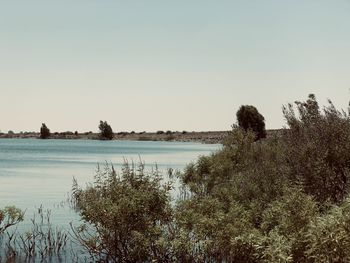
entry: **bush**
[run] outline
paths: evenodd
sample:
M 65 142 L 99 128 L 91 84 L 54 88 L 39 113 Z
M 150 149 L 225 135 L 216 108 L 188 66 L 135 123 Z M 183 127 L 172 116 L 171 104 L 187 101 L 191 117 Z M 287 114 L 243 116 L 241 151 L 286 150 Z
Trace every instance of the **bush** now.
M 307 262 L 318 262 L 322 263 L 331 262 L 350 262 L 350 220 L 350 198 L 348 197 L 342 205 L 333 207 L 328 213 L 320 217 L 316 217 L 310 225 L 308 232 L 305 236 L 306 249 L 305 253 L 307 258 Z
M 341 202 L 347 194 L 349 185 L 350 151 L 350 118 L 348 113 L 338 111 L 330 100 L 328 106 L 321 111 L 316 100 L 315 96 L 311 94 L 306 102 L 295 102 L 299 115 L 294 112 L 293 105 L 289 104 L 283 108 L 284 115 L 288 123 L 289 129 L 285 130 L 283 138 L 285 145 L 285 160 L 290 170 L 290 179 L 295 182 L 299 182 L 303 187 L 305 191 L 315 197 L 317 201 L 323 203 L 329 200 L 333 202 Z
M 150 174 L 145 174 L 143 164 L 137 170 L 132 166 L 125 164 L 121 175 L 116 174 L 113 167 L 107 166 L 103 170 L 99 169 L 96 176 L 95 183 L 91 186 L 81 190 L 75 183 L 73 190 L 73 196 L 82 218 L 92 228 L 91 232 L 86 224 L 79 228 L 75 229 L 76 236 L 83 245 L 95 260 L 119 262 L 150 262 L 155 259 L 160 262 L 164 262 L 167 258 L 168 252 L 166 229 L 167 225 L 171 220 L 170 198 L 169 193 L 171 188 L 169 184 L 161 185 L 161 179 L 157 172 Z
M 227 210 L 223 202 L 215 198 L 209 197 L 197 197 L 186 200 L 179 203 L 176 209 L 175 218 L 177 227 L 180 229 L 176 234 L 173 243 L 177 246 L 173 249 L 179 262 L 258 262 L 257 248 L 259 233 L 254 228 L 249 214 L 242 206 L 237 203 L 233 202 Z
M 265 122 L 264 118 L 258 111 L 254 106 L 248 105 L 242 105 L 239 109 L 236 114 L 238 122 L 238 126 L 246 131 L 250 130 L 254 132 L 256 136 L 256 140 L 258 140 L 262 138 L 266 138 L 266 135 Z
M 40 131 L 40 138 L 42 139 L 46 139 L 50 137 L 51 136 L 49 128 L 47 127 L 45 123 L 42 123 L 42 125 Z
M 157 131 L 156 134 L 164 134 L 164 131 Z
M 114 136 L 113 130 L 112 129 L 110 125 L 105 121 L 100 121 L 99 128 L 100 132 L 99 137 L 100 135 L 100 139 L 105 140 L 112 140 Z

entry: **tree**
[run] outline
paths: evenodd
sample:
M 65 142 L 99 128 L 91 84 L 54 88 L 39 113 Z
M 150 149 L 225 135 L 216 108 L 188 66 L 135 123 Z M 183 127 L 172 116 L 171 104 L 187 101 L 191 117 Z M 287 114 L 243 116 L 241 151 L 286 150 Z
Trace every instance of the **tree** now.
M 40 131 L 40 138 L 42 139 L 46 139 L 51 136 L 49 128 L 47 127 L 45 123 L 42 123 L 42 125 Z
M 105 140 L 112 140 L 114 136 L 113 131 L 110 125 L 105 121 L 102 121 L 101 119 L 99 127 L 100 133 L 100 139 Z
M 254 132 L 256 135 L 256 140 L 258 140 L 262 138 L 266 138 L 265 120 L 264 118 L 258 111 L 254 106 L 248 105 L 242 105 L 239 109 L 236 114 L 238 122 L 239 127 L 240 127 L 246 131 L 250 130 Z

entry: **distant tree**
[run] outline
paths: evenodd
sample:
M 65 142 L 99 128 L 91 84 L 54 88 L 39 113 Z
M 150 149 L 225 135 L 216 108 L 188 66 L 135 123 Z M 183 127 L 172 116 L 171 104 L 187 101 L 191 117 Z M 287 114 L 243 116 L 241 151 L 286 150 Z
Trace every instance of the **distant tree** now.
M 248 105 L 242 105 L 239 109 L 236 114 L 238 122 L 239 127 L 245 130 L 246 131 L 250 130 L 256 134 L 256 140 L 258 140 L 262 138 L 266 138 L 265 120 L 264 118 L 258 111 L 254 106 Z
M 105 140 L 112 140 L 114 136 L 113 131 L 110 125 L 105 121 L 103 121 L 101 120 L 99 125 L 100 135 L 100 139 Z
M 46 139 L 51 136 L 49 128 L 47 127 L 45 123 L 42 123 L 42 125 L 40 131 L 40 138 L 42 139 Z
M 76 131 L 73 133 L 77 136 L 78 135 L 78 131 Z

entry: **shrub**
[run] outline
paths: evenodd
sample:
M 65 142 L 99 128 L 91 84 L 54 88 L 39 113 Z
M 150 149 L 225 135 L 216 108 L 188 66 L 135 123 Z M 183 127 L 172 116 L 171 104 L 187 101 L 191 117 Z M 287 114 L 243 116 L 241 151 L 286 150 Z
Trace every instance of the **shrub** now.
M 283 138 L 285 145 L 285 160 L 290 170 L 290 179 L 295 182 L 299 182 L 303 187 L 306 193 L 313 195 L 317 201 L 323 203 L 329 200 L 333 202 L 341 202 L 348 191 L 350 160 L 350 118 L 348 113 L 338 111 L 330 100 L 328 106 L 321 111 L 316 100 L 315 96 L 311 94 L 306 102 L 295 102 L 299 115 L 294 112 L 293 105 L 289 104 L 283 108 L 284 115 L 288 123 L 289 129 L 285 130 Z
M 156 134 L 164 134 L 164 131 L 157 131 Z
M 175 235 L 173 244 L 175 244 L 174 251 L 178 260 L 183 262 L 258 262 L 258 253 L 257 248 L 259 233 L 253 227 L 249 213 L 242 206 L 237 203 L 232 203 L 227 211 L 224 204 L 218 198 L 206 197 L 196 197 L 180 202 L 176 208 L 175 219 L 176 225 L 180 230 Z
M 75 229 L 76 236 L 94 259 L 117 262 L 151 262 L 153 258 L 163 262 L 167 259 L 169 246 L 166 246 L 166 226 L 171 220 L 170 198 L 169 193 L 171 188 L 169 184 L 161 185 L 161 179 L 157 172 L 150 174 L 144 173 L 144 166 L 141 164 L 137 170 L 132 166 L 125 164 L 120 176 L 114 171 L 113 167 L 107 166 L 103 169 L 99 169 L 96 176 L 95 183 L 85 189 L 81 189 L 75 184 L 73 191 L 73 197 L 79 210 L 82 219 L 92 227 L 91 233 L 86 225 Z
M 316 204 L 312 199 L 312 198 L 304 193 L 299 189 L 293 187 L 285 189 L 285 193 L 279 198 L 275 201 L 271 203 L 268 207 L 263 213 L 263 215 L 261 227 L 263 231 L 267 233 L 273 230 L 286 237 L 290 237 L 296 235 L 302 231 L 304 231 L 310 222 L 317 214 L 318 210 Z
M 258 111 L 254 106 L 248 105 L 242 105 L 239 109 L 236 114 L 238 122 L 238 126 L 246 131 L 250 130 L 254 132 L 256 136 L 256 140 L 258 140 L 262 138 L 266 138 L 266 135 L 265 122 L 264 118 Z
M 47 127 L 45 123 L 42 123 L 42 125 L 40 131 L 40 138 L 42 139 L 46 139 L 50 137 L 51 136 L 49 128 Z
M 305 251 L 307 262 L 318 262 L 322 263 L 331 262 L 350 262 L 350 249 L 349 251 L 350 243 L 350 198 L 348 197 L 342 205 L 333 207 L 329 212 L 322 216 L 314 219 L 310 225 L 308 232 L 305 236 L 305 241 L 307 250 Z

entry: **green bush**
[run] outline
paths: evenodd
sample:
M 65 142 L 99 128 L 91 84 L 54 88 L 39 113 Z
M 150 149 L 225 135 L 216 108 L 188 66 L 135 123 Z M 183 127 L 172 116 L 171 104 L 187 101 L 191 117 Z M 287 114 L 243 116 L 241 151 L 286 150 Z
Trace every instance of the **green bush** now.
M 327 213 L 319 217 L 315 217 L 310 225 L 307 233 L 305 236 L 305 241 L 307 250 L 305 252 L 307 258 L 307 262 L 317 262 L 321 263 L 330 262 L 350 262 L 350 198 L 348 197 L 341 206 L 335 206 Z
M 296 104 L 299 115 L 296 115 L 292 105 L 285 106 L 283 110 L 289 129 L 285 130 L 283 138 L 285 145 L 285 160 L 290 170 L 290 179 L 294 182 L 299 182 L 303 187 L 306 193 L 310 194 L 316 198 L 316 200 L 322 203 L 328 200 L 335 202 L 341 202 L 348 192 L 349 181 L 350 155 L 350 118 L 347 113 L 338 111 L 330 101 L 328 106 L 321 111 L 314 95 L 309 95 L 309 99 L 305 102 L 296 102 Z
M 94 184 L 85 189 L 81 189 L 75 184 L 73 191 L 74 200 L 82 218 L 88 225 L 83 225 L 75 229 L 75 233 L 77 238 L 89 252 L 94 259 L 105 261 L 111 260 L 114 262 L 149 262 L 154 259 L 161 261 L 167 259 L 169 246 L 166 245 L 167 236 L 166 233 L 167 225 L 171 220 L 170 198 L 169 193 L 171 186 L 168 184 L 161 185 L 161 179 L 157 172 L 150 174 L 146 174 L 142 165 L 136 170 L 135 167 L 125 164 L 120 176 L 114 171 L 113 167 L 107 166 L 103 169 L 99 169 L 96 176 Z

